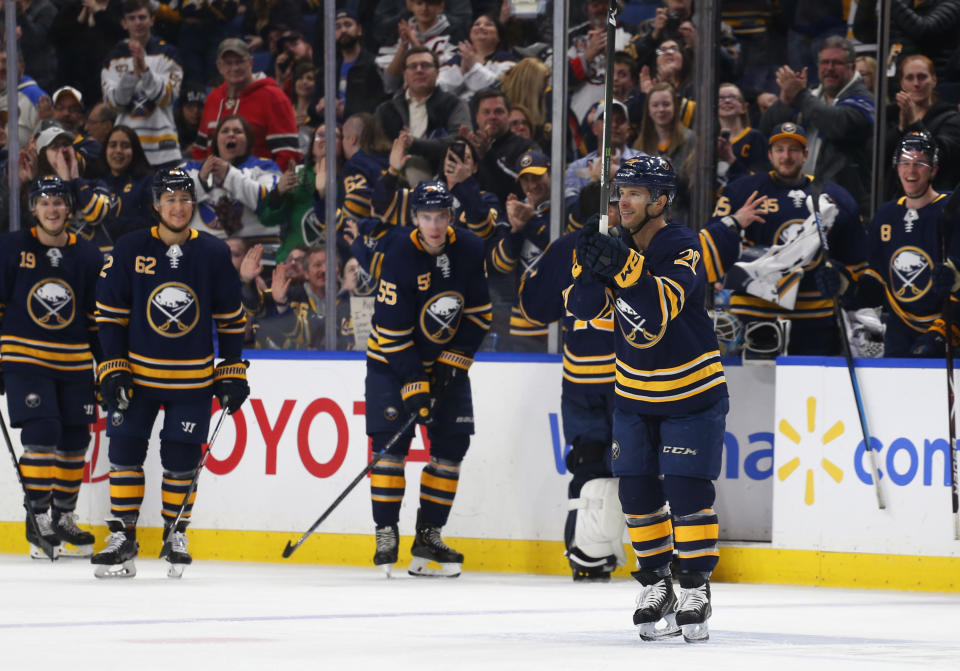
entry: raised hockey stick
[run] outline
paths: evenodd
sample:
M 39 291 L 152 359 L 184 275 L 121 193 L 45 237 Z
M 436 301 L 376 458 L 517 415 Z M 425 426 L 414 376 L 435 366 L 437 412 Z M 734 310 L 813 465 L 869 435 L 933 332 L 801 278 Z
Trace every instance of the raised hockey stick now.
M 159 556 L 161 559 L 167 556 L 171 549 L 171 534 L 176 531 L 185 511 L 187 503 L 197 487 L 199 476 L 211 451 L 227 412 L 225 407 L 220 413 L 214 429 L 192 479 L 181 504 L 176 517 L 170 528 L 171 532 L 168 536 L 161 549 Z
M 32 526 L 37 538 L 38 545 L 51 561 L 54 561 L 57 557 L 52 544 L 44 539 L 39 532 L 35 513 L 29 501 L 29 497 L 20 468 L 19 462 L 10 438 L 4 417 L 0 414 L 0 424 L 5 442 L 13 462 L 17 477 L 24 495 L 24 506 L 27 512 L 27 518 Z
M 876 454 L 873 450 L 865 411 L 845 322 L 839 300 L 834 297 L 834 315 L 836 320 L 857 409 L 865 448 L 869 458 L 869 462 L 878 506 L 881 510 L 885 509 L 885 502 L 880 485 L 876 460 Z M 828 264 L 829 252 L 829 246 L 826 234 L 823 227 L 820 210 L 819 199 L 827 180 L 827 176 L 816 179 L 810 186 L 809 191 L 812 201 L 814 218 L 820 240 L 823 257 L 821 263 Z
M 283 558 L 289 558 L 314 532 L 318 527 L 387 453 L 400 439 L 407 430 L 415 423 L 417 416 L 411 413 L 399 430 L 389 440 L 382 451 L 378 452 L 367 465 L 350 483 L 333 502 L 295 543 L 288 542 L 282 552 Z
M 618 7 L 617 0 L 609 0 L 606 30 L 604 102 L 604 120 L 601 141 L 600 157 L 602 162 L 600 177 L 600 211 L 599 232 L 604 235 L 608 235 L 609 221 L 608 212 L 610 199 L 611 181 L 610 171 L 611 155 L 610 141 L 612 129 L 611 113 L 613 104 L 613 78 L 615 47 L 615 39 Z
M 948 427 L 951 483 L 951 501 L 955 540 L 960 540 L 960 497 L 957 492 L 960 485 L 958 481 L 956 447 L 956 412 L 954 382 L 954 354 L 952 342 L 952 317 L 951 294 L 948 293 L 943 306 L 942 315 L 945 325 L 945 361 L 947 381 Z M 938 231 L 941 249 L 941 262 L 945 262 L 949 257 L 949 220 L 953 218 L 960 204 L 960 184 L 958 184 L 945 203 L 938 221 Z

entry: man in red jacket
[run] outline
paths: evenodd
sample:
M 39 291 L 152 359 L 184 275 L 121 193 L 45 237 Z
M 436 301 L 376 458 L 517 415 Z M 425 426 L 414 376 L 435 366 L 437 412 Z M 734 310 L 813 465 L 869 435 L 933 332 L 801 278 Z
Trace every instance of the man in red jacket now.
M 209 142 L 214 138 L 216 127 L 220 119 L 231 114 L 238 114 L 247 120 L 253 128 L 255 139 L 250 153 L 259 158 L 273 160 L 284 170 L 300 161 L 301 156 L 298 146 L 297 127 L 291 102 L 274 80 L 261 73 L 253 74 L 253 61 L 246 43 L 239 38 L 229 38 L 220 43 L 217 53 L 217 67 L 225 82 L 212 90 L 206 100 L 193 154 L 194 160 L 203 160 L 210 152 Z

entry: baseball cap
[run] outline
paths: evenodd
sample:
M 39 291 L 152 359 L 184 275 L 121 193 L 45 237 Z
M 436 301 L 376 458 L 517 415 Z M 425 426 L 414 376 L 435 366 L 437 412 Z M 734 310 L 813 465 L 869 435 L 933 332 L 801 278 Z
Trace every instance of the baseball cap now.
M 59 99 L 66 94 L 72 95 L 82 107 L 83 105 L 83 97 L 80 91 L 73 87 L 69 86 L 63 86 L 55 91 L 51 99 L 53 104 L 56 105 Z
M 356 12 L 350 9 L 344 8 L 336 11 L 335 19 L 346 18 L 352 19 L 353 21 L 358 22 L 358 17 Z
M 237 38 L 229 38 L 222 41 L 218 47 L 217 52 L 217 59 L 222 58 L 225 53 L 230 52 L 235 53 L 245 58 L 250 56 L 250 52 L 247 44 L 244 40 Z
M 180 100 L 181 104 L 196 104 L 203 105 L 207 95 L 205 87 L 197 83 L 189 82 L 183 84 L 181 89 Z
M 769 144 L 771 145 L 778 140 L 783 139 L 791 139 L 797 142 L 804 147 L 808 146 L 804 128 L 797 124 L 790 122 L 786 122 L 778 125 L 774 128 L 769 138 Z
M 75 136 L 72 132 L 68 131 L 59 125 L 50 125 L 36 135 L 36 145 L 38 153 L 41 152 L 53 143 L 57 139 L 63 136 L 67 137 L 71 143 L 75 140 Z
M 531 150 L 526 152 L 519 158 L 517 166 L 517 176 L 518 180 L 523 174 L 542 175 L 546 174 L 550 167 L 550 161 L 548 157 L 541 152 L 535 150 Z
M 629 122 L 630 118 L 627 106 L 622 101 L 614 99 L 611 106 L 615 106 L 620 109 L 623 113 L 626 121 Z M 606 105 L 602 99 L 598 104 L 597 114 L 596 115 L 595 120 L 601 120 L 604 116 Z

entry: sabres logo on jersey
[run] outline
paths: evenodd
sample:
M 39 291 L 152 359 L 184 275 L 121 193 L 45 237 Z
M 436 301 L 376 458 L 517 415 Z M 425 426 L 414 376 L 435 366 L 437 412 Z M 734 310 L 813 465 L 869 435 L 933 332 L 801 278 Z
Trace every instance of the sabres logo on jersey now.
M 651 333 L 645 329 L 646 319 L 642 317 L 629 305 L 623 299 L 618 297 L 615 302 L 617 317 L 626 340 L 633 346 L 639 348 L 650 347 L 659 340 L 659 335 Z
M 27 300 L 28 312 L 35 323 L 44 328 L 51 330 L 59 330 L 65 328 L 73 321 L 75 314 L 75 297 L 72 288 L 63 280 L 56 278 L 48 278 L 38 282 L 30 289 Z
M 911 302 L 919 299 L 926 294 L 932 282 L 932 275 L 931 270 L 933 266 L 931 258 L 923 249 L 913 246 L 908 246 L 898 249 L 892 256 L 890 262 L 890 270 L 891 288 L 899 302 Z
M 433 342 L 440 344 L 444 344 L 450 341 L 456 333 L 463 313 L 464 298 L 460 293 L 450 291 L 440 293 L 432 297 L 422 308 L 420 319 L 420 326 L 423 333 Z
M 153 330 L 164 337 L 177 338 L 188 334 L 198 322 L 199 312 L 196 294 L 189 286 L 178 282 L 167 282 L 156 287 L 150 295 L 146 309 L 148 323 Z

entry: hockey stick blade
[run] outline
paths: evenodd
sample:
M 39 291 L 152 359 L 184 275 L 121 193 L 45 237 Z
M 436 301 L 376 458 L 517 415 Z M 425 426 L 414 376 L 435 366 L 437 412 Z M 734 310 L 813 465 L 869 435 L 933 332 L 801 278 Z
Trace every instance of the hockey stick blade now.
M 288 541 L 282 552 L 282 558 L 289 558 L 314 532 L 319 526 L 387 453 L 400 439 L 403 435 L 416 421 L 417 416 L 412 413 L 397 432 L 392 436 L 383 449 L 374 456 L 369 463 L 352 481 L 301 537 L 294 543 Z
M 226 408 L 222 408 L 213 432 L 207 444 L 207 448 L 204 452 L 181 504 L 174 522 L 170 526 L 170 535 L 177 529 L 184 513 L 188 501 L 196 489 L 199 476 L 211 451 L 215 441 L 220 431 L 222 424 L 227 413 Z M 168 533 L 168 538 L 163 544 L 159 556 L 162 559 L 168 556 L 172 548 L 172 543 Z
M 0 430 L 2 430 L 4 440 L 14 465 L 15 471 L 24 496 L 23 504 L 27 514 L 27 524 L 31 525 L 37 540 L 37 544 L 48 558 L 53 562 L 57 559 L 53 544 L 43 538 L 39 532 L 39 528 L 37 524 L 35 512 L 30 504 L 29 497 L 23 478 L 18 459 L 10 438 L 4 417 L 0 413 Z

